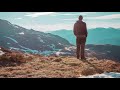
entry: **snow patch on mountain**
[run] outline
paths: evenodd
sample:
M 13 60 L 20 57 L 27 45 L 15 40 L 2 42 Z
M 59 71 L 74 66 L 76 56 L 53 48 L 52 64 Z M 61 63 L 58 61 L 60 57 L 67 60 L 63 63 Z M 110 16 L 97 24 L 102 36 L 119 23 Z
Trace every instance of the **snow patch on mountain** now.
M 18 43 L 16 40 L 10 37 L 4 36 L 4 37 L 9 39 L 16 43 Z
M 111 51 L 107 51 L 107 53 L 111 53 Z
M 1 56 L 6 53 L 3 52 L 3 50 L 2 52 L 0 47 L 0 56 Z
M 49 45 L 48 46 L 54 50 L 55 50 L 55 45 L 53 44 Z
M 39 42 L 46 43 L 40 38 L 42 37 L 38 37 L 38 39 L 41 41 Z
M 87 51 L 91 50 L 87 48 L 88 49 L 84 49 Z
M 86 76 L 82 76 L 79 78 L 120 78 L 120 73 L 112 72 L 108 73 L 105 73 L 92 75 Z
M 65 47 L 65 50 L 70 51 L 71 51 L 71 48 L 69 47 Z
M 66 55 L 71 55 L 71 53 L 67 52 L 59 52 L 59 51 L 54 54 L 57 56 L 64 55 L 68 54 Z
M 45 51 L 41 52 L 38 52 L 42 55 L 43 55 L 47 56 L 52 54 L 56 52 L 57 51 Z
M 8 48 L 11 50 L 20 50 L 20 48 L 10 47 Z
M 16 25 L 12 25 L 16 28 L 20 28 Z
M 57 44 L 61 45 L 63 44 L 59 43 Z
M 23 46 L 19 45 L 22 49 L 18 48 L 10 47 L 10 50 L 14 50 L 21 51 L 27 53 L 39 54 L 39 51 L 30 49 Z
M 11 43 L 6 43 L 9 45 Z
M 11 24 L 12 26 L 18 29 L 22 29 L 23 28 L 15 24 Z
M 21 45 L 19 45 L 20 47 L 24 49 L 25 52 L 30 52 L 36 54 L 34 53 L 38 53 L 38 51 L 37 50 L 33 50 L 29 48 L 27 48 Z
M 40 41 L 40 42 L 45 43 L 41 38 Z
M 24 35 L 24 32 L 21 32 L 18 34 L 23 35 Z

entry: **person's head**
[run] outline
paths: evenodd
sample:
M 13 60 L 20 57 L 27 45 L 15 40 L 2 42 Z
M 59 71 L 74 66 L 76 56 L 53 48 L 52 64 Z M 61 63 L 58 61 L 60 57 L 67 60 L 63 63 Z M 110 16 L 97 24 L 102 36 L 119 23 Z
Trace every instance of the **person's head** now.
M 83 16 L 81 14 L 79 17 L 80 22 L 81 21 L 83 20 Z

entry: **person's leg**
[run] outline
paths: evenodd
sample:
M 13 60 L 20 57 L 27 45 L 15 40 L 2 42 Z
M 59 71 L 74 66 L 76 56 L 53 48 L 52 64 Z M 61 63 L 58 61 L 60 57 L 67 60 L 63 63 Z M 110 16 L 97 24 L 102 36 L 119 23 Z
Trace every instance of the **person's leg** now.
M 77 54 L 77 59 L 79 59 L 80 55 L 80 45 L 78 43 L 77 47 L 76 56 Z
M 86 38 L 85 38 L 80 41 L 82 41 L 81 46 L 81 59 L 85 59 L 85 48 Z
M 77 48 L 76 51 L 77 59 L 79 59 L 80 55 L 80 42 L 78 37 L 76 40 L 76 44 Z
M 81 45 L 81 59 L 85 59 L 85 54 L 84 56 L 85 50 L 85 44 L 83 42 Z

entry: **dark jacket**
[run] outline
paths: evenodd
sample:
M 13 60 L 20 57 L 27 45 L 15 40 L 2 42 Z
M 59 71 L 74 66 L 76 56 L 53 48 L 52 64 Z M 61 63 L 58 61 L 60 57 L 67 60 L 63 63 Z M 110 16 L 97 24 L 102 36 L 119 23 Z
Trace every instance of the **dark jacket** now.
M 75 36 L 85 35 L 87 37 L 88 34 L 86 24 L 85 22 L 81 21 L 77 20 L 79 21 L 76 21 L 75 25 L 74 23 L 74 27 L 73 31 Z

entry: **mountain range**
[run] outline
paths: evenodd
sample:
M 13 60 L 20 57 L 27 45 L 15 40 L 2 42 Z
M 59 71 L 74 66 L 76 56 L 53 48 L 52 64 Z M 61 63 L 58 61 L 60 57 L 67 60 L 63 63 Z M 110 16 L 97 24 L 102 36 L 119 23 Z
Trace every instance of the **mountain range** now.
M 119 45 L 120 45 L 120 29 L 110 28 L 112 27 L 108 28 L 100 28 L 88 29 L 88 35 L 87 42 L 85 43 L 90 44 L 98 44 L 99 45 L 104 44 Z M 76 44 L 75 37 L 72 30 L 66 30 L 65 29 L 61 30 L 51 31 L 50 33 L 57 35 L 64 38 L 70 42 L 70 43 L 75 45 Z
M 71 45 L 68 41 L 61 37 L 57 35 L 54 35 L 50 33 L 46 33 L 38 31 L 36 31 L 32 29 L 27 29 L 17 25 L 10 23 L 9 21 L 0 19 L 0 46 L 10 49 L 14 50 L 18 50 L 20 51 L 34 53 L 47 54 L 51 53 L 60 49 L 62 49 L 67 46 L 70 46 Z

